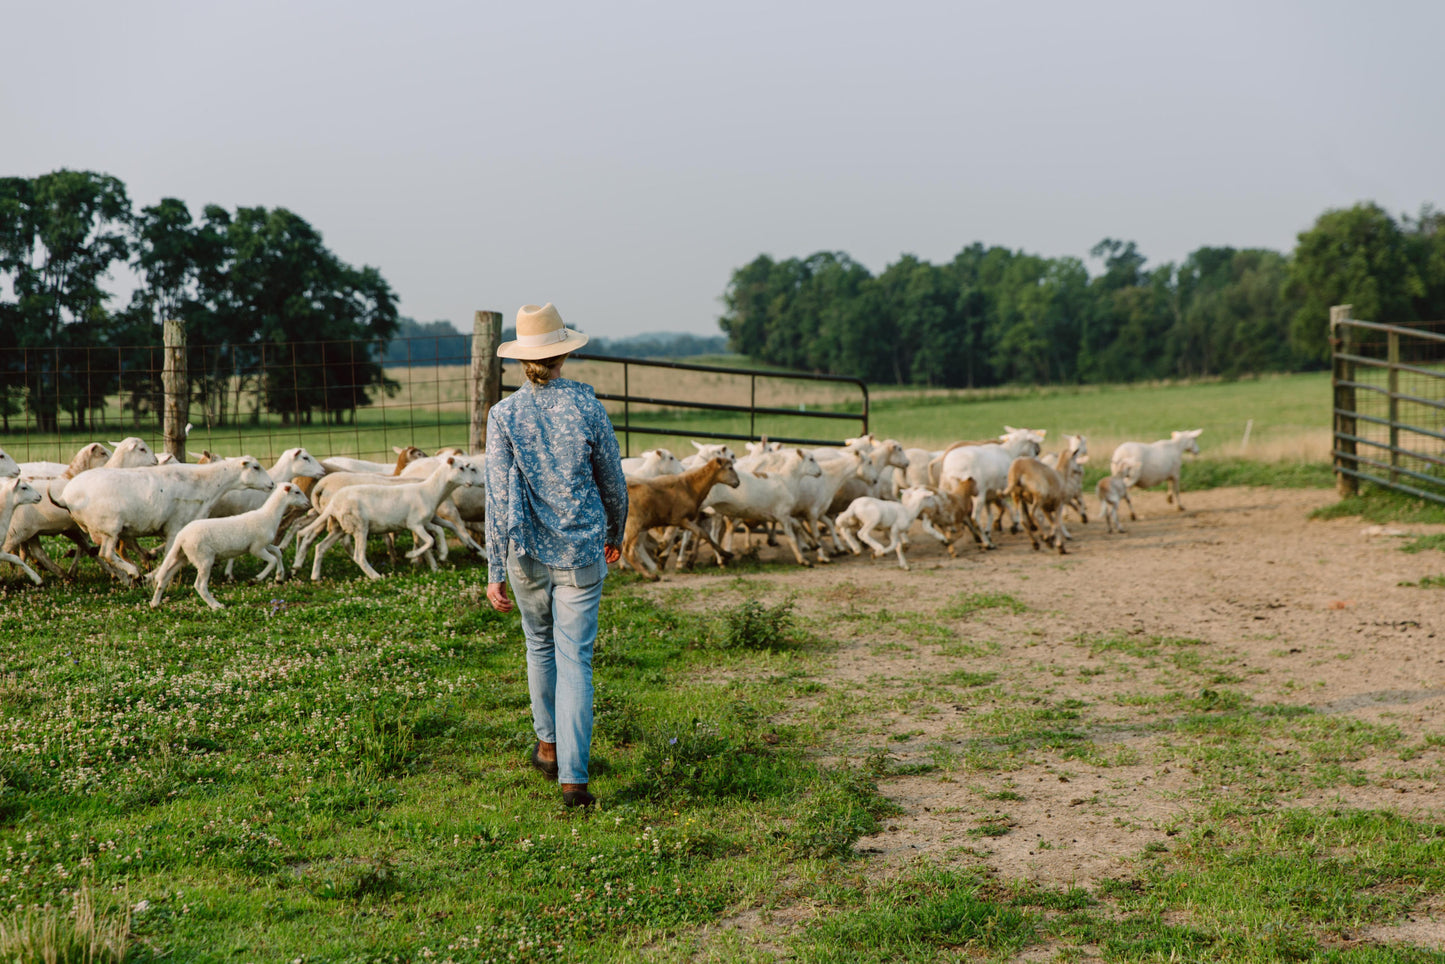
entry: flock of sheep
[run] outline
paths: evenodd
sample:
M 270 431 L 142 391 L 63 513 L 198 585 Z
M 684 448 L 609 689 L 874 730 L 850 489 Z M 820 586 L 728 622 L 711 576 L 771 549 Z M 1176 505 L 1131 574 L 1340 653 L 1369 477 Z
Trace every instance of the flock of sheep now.
M 155 588 L 150 605 L 159 606 L 170 583 L 187 562 L 197 567 L 196 590 L 211 609 L 224 608 L 208 589 L 213 566 L 250 554 L 266 564 L 256 579 L 285 578 L 282 550 L 297 541 L 291 569 L 299 570 L 312 547 L 312 579 L 320 579 L 323 556 L 339 539 L 350 538 L 353 560 L 368 578 L 381 578 L 366 558 L 368 536 L 410 531 L 415 543 L 406 557 L 436 566 L 448 556 L 448 531 L 470 550 L 482 553 L 485 457 L 449 448 L 430 456 L 413 447 L 398 449 L 395 464 L 336 457 L 319 460 L 302 448 L 287 449 L 268 471 L 253 457 L 219 458 L 206 452 L 195 465 L 157 456 L 142 439 L 129 438 L 111 447 L 97 442 L 84 446 L 69 463 L 17 462 L 0 450 L 0 562 L 13 563 L 38 586 L 43 580 L 32 564 L 58 577 L 72 578 L 83 557 L 93 553 L 104 570 L 129 587 L 140 578 Z M 915 522 L 954 553 L 954 543 L 967 531 L 981 547 L 992 548 L 1005 511 L 1011 511 L 1014 532 L 1023 524 L 1037 550 L 1042 530 L 1061 553 L 1069 536 L 1061 513 L 1070 506 L 1085 519 L 1082 464 L 1088 459 L 1084 436 L 1066 436 L 1062 452 L 1040 459 L 1045 432 L 1008 428 L 997 441 L 959 442 L 942 451 L 912 449 L 871 435 L 849 440 L 842 447 L 805 450 L 758 441 L 739 459 L 727 446 L 694 444 L 699 452 L 682 461 L 663 448 L 623 462 L 628 479 L 629 517 L 622 550 L 625 564 L 654 581 L 670 555 L 692 560 L 706 543 L 721 565 L 731 556 L 735 535 L 759 527 L 782 536 L 800 565 L 811 565 L 804 548 L 822 561 L 845 550 L 860 555 L 865 542 L 877 557 L 892 552 L 906 570 L 907 533 Z M 1118 505 L 1132 487 L 1168 483 L 1177 506 L 1182 454 L 1198 452 L 1197 429 L 1158 442 L 1121 444 L 1096 492 L 1111 531 L 1118 526 Z M 40 536 L 67 536 L 77 547 L 68 571 L 46 555 Z M 163 547 L 148 553 L 136 539 L 163 536 Z M 144 575 L 137 563 L 157 557 L 160 563 Z
M 941 451 L 904 448 L 899 442 L 870 435 L 848 440 L 842 447 L 804 450 L 764 442 L 748 443 L 748 454 L 738 459 L 727 446 L 694 444 L 698 452 L 682 461 L 663 448 L 623 462 L 629 478 L 629 518 L 621 552 L 627 564 L 654 581 L 672 552 L 689 559 L 706 543 L 721 565 L 730 557 L 733 534 L 758 525 L 781 534 L 799 564 L 809 566 L 803 543 L 823 562 L 830 561 L 824 538 L 830 536 L 834 552 L 860 553 L 865 542 L 877 557 L 893 552 L 906 570 L 907 533 L 915 522 L 955 554 L 954 543 L 967 531 L 981 548 L 994 549 L 993 531 L 1001 530 L 1004 512 L 1012 513 L 1012 531 L 1025 527 L 1038 550 L 1042 528 L 1061 554 L 1069 537 L 1062 511 L 1071 507 L 1087 522 L 1082 486 L 1088 443 L 1083 435 L 1066 435 L 1063 450 L 1041 459 L 1045 432 L 1006 426 L 998 440 L 958 442 Z M 1199 430 L 1189 430 L 1154 443 L 1127 442 L 1115 449 L 1110 474 L 1096 489 L 1110 532 L 1119 528 L 1118 504 L 1128 498 L 1130 487 L 1170 483 L 1170 500 L 1179 505 L 1179 480 L 1183 453 L 1198 453 Z

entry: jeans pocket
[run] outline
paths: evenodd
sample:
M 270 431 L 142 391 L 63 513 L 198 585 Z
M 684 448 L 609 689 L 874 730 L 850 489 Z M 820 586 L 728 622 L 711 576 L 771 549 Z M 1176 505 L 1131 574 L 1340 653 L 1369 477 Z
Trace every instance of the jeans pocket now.
M 571 586 L 582 589 L 590 588 L 603 580 L 608 572 L 607 565 L 605 559 L 589 565 L 573 569 L 556 569 L 552 570 L 553 579 L 556 584 Z

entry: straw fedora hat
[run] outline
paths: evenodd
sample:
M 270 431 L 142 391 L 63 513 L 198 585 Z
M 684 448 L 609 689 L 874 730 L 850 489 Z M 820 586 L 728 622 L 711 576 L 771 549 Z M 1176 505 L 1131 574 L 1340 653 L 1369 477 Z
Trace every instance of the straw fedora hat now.
M 566 354 L 581 348 L 590 340 L 586 334 L 566 328 L 557 309 L 550 302 L 543 306 L 526 305 L 519 309 L 516 318 L 516 340 L 502 343 L 497 350 L 497 356 L 525 360 L 538 360 Z

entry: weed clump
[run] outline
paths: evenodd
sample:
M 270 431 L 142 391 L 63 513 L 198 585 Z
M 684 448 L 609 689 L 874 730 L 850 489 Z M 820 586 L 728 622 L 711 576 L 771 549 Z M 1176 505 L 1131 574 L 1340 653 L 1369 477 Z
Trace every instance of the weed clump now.
M 790 597 L 770 607 L 754 599 L 746 600 L 738 606 L 723 613 L 722 630 L 714 639 L 714 645 L 721 649 L 776 650 L 793 641 L 795 629 L 794 600 Z

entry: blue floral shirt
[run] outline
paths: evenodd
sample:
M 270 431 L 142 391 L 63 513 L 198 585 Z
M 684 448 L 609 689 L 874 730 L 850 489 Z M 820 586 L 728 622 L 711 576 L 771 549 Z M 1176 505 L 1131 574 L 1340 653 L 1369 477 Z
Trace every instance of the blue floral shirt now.
M 613 426 L 590 386 L 560 377 L 542 388 L 529 381 L 490 410 L 487 429 L 486 530 L 489 582 L 505 582 L 508 547 L 513 542 L 526 554 L 553 568 L 576 569 L 599 561 L 606 543 L 620 546 L 628 510 L 627 488 Z

